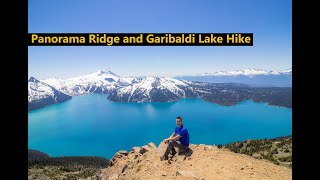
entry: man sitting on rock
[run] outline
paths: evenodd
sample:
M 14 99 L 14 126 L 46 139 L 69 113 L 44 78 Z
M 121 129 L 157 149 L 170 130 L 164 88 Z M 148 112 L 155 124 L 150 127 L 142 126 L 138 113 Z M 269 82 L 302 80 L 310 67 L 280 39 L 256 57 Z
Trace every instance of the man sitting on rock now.
M 164 154 L 160 159 L 161 161 L 164 160 L 168 160 L 168 156 L 171 150 L 171 154 L 174 156 L 176 153 L 175 147 L 179 148 L 179 153 L 183 152 L 187 152 L 189 149 L 189 134 L 187 129 L 182 123 L 182 119 L 181 117 L 177 117 L 176 119 L 176 123 L 177 127 L 176 127 L 174 132 L 169 138 L 165 139 L 164 138 L 164 143 L 168 143 L 167 149 L 166 150 Z

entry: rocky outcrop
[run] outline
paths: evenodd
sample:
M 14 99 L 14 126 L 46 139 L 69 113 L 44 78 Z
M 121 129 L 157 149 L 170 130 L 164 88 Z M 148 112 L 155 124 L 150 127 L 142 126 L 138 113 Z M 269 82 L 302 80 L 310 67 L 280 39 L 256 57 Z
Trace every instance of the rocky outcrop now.
M 129 179 L 151 180 L 156 179 L 190 179 L 194 180 L 227 179 L 278 179 L 292 179 L 292 171 L 290 168 L 279 166 L 267 161 L 253 158 L 253 157 L 242 154 L 238 154 L 226 149 L 220 149 L 214 145 L 207 145 L 203 144 L 197 145 L 191 144 L 190 147 L 191 150 L 186 153 L 178 153 L 174 156 L 170 156 L 169 160 L 165 161 L 160 161 L 160 157 L 164 152 L 167 146 L 168 145 L 162 142 L 157 147 L 153 142 L 141 147 L 133 147 L 130 152 L 124 151 L 120 151 L 115 154 L 109 167 L 102 170 L 99 176 L 102 180 Z
M 128 154 L 128 152 L 124 150 L 120 150 L 122 151 L 119 151 L 114 155 L 112 159 L 109 163 L 111 165 L 115 164 L 118 160 L 119 159 L 120 159 L 127 156 Z
M 156 145 L 152 142 L 147 145 L 143 146 L 142 146 L 139 152 L 139 153 L 144 154 L 144 153 L 154 151 L 152 150 L 156 149 Z

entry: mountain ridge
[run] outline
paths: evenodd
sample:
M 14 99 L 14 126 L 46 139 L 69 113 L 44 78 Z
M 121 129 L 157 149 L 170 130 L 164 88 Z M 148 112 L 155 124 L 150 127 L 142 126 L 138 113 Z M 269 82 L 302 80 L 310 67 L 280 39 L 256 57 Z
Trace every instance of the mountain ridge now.
M 292 68 L 290 68 L 282 70 L 274 71 L 276 70 L 267 70 L 252 68 L 247 68 L 243 69 L 235 70 L 223 71 L 219 71 L 211 73 L 207 72 L 206 73 L 192 74 L 179 75 L 182 76 L 201 76 L 205 75 L 210 76 L 223 76 L 227 75 L 231 76 L 244 75 L 248 76 L 261 75 L 270 75 L 287 74 L 291 74 L 292 72 Z
M 38 84 L 45 83 L 41 86 L 47 86 L 54 89 L 50 94 L 58 94 L 67 95 L 65 99 L 70 99 L 69 97 L 90 93 L 103 94 L 108 94 L 108 99 L 117 102 L 169 102 L 178 100 L 181 98 L 201 98 L 207 101 L 223 105 L 234 105 L 245 100 L 252 100 L 258 102 L 266 102 L 272 105 L 282 106 L 291 108 L 291 89 L 268 87 L 264 88 L 264 89 L 252 87 L 243 83 L 236 83 L 232 82 L 224 83 L 219 83 L 197 82 L 187 80 L 168 77 L 154 76 L 147 76 L 143 78 L 127 77 L 121 77 L 109 70 L 101 70 L 84 75 L 67 79 L 53 78 L 38 80 L 32 77 L 29 83 L 36 83 Z M 37 100 L 42 98 L 36 97 L 37 93 L 32 93 L 28 88 L 29 98 L 34 100 L 28 102 L 34 104 L 32 110 L 46 106 L 40 104 L 37 108 Z M 49 104 L 57 103 L 54 101 L 48 101 Z
M 28 81 L 28 111 L 29 111 L 45 107 L 46 106 L 51 104 L 55 104 L 63 102 L 72 98 L 72 97 L 56 89 L 52 86 L 40 81 L 33 77 L 30 77 Z
M 231 83 L 229 82 L 237 83 L 241 83 L 249 85 L 253 87 L 292 87 L 292 68 L 284 70 L 278 71 L 268 71 L 260 69 L 254 69 L 247 69 L 228 71 L 221 71 L 213 73 L 206 73 L 191 75 L 187 75 L 175 76 L 175 78 L 197 82 L 220 83 Z

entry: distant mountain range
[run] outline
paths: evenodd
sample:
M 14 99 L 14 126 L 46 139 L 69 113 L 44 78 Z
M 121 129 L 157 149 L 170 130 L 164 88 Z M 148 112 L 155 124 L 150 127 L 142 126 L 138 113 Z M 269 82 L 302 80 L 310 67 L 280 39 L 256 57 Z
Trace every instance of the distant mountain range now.
M 38 80 L 32 77 L 28 80 L 28 90 L 29 110 L 41 108 L 47 105 L 62 102 L 68 100 L 73 96 L 91 93 L 108 94 L 108 99 L 117 102 L 165 102 L 174 101 L 183 98 L 201 98 L 207 101 L 223 105 L 233 105 L 239 102 L 250 99 L 257 102 L 266 102 L 270 104 L 287 107 L 291 108 L 292 100 L 292 89 L 287 87 L 280 88 L 278 87 L 265 87 L 263 88 L 253 87 L 240 83 L 219 83 L 195 82 L 166 77 L 156 77 L 158 76 L 140 78 L 128 77 L 120 77 L 112 72 L 107 70 L 101 70 L 82 76 L 66 79 L 53 78 L 42 80 Z
M 174 79 L 172 78 L 160 77 L 154 76 L 156 77 L 146 77 L 129 86 L 122 87 L 112 92 L 108 98 L 113 101 L 130 102 L 164 102 L 173 101 L 183 97 L 199 96 L 199 89 L 194 88 L 194 83 L 187 81 Z
M 41 108 L 46 106 L 50 104 L 54 104 L 66 101 L 67 100 L 71 99 L 71 96 L 68 95 L 62 92 L 51 86 L 32 77 L 28 80 L 28 111 Z
M 267 71 L 259 69 L 242 69 L 244 70 L 227 71 L 223 71 L 212 73 L 207 73 L 195 75 L 176 76 L 175 79 L 180 79 L 199 82 L 218 83 L 229 83 L 229 82 L 246 84 L 255 87 L 292 87 L 292 69 L 290 69 L 279 71 Z
M 129 78 L 122 78 L 112 72 L 107 70 L 103 71 L 104 70 L 100 70 L 96 72 L 95 72 L 82 76 L 66 79 L 65 80 L 58 78 L 52 78 L 43 80 L 43 82 L 49 84 L 59 90 L 69 95 L 77 95 L 91 93 L 109 93 L 118 88 L 127 86 L 133 83 L 139 79 L 127 77 Z

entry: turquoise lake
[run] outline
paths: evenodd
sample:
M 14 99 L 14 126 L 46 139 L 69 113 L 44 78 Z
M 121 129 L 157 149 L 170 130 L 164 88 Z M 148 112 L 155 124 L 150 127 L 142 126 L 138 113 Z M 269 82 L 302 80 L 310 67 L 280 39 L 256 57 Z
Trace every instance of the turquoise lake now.
M 129 151 L 132 147 L 145 145 L 150 142 L 154 142 L 157 145 L 165 138 L 171 135 L 175 127 L 175 117 L 180 116 L 183 118 L 183 123 L 188 129 L 190 136 L 190 143 L 195 144 L 207 144 L 211 145 L 224 144 L 241 140 L 271 138 L 290 135 L 292 134 L 292 109 L 267 105 L 266 103 L 256 103 L 252 101 L 245 101 L 233 106 L 222 106 L 199 99 L 184 99 L 174 102 L 131 103 L 113 102 L 107 99 L 107 95 L 93 94 L 74 96 L 71 100 L 62 103 L 48 106 L 44 108 L 32 111 L 28 113 L 28 148 L 38 150 L 52 156 L 99 156 L 110 158 L 119 150 L 125 150 Z

